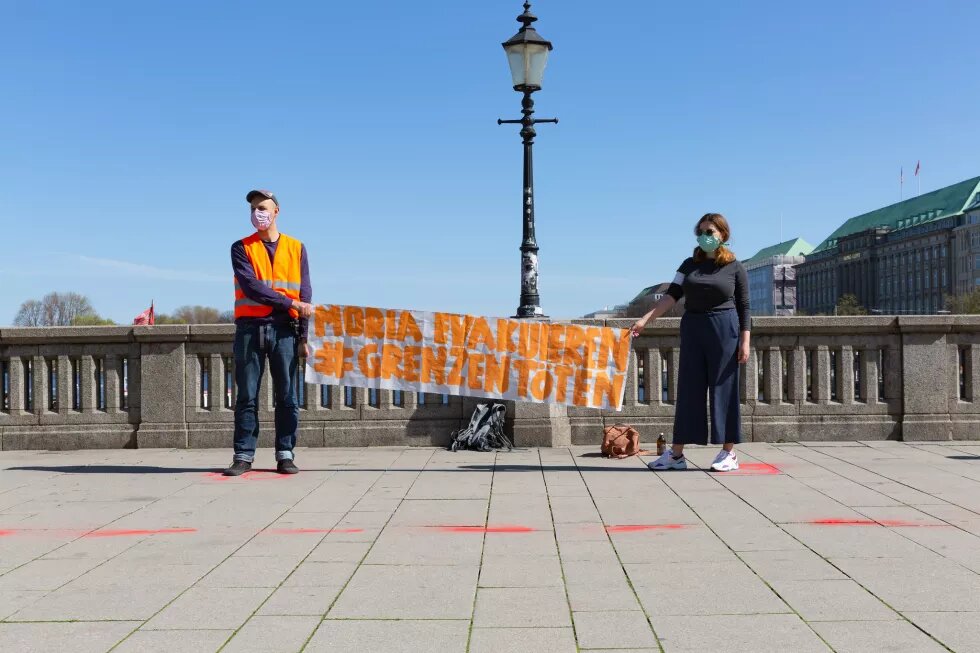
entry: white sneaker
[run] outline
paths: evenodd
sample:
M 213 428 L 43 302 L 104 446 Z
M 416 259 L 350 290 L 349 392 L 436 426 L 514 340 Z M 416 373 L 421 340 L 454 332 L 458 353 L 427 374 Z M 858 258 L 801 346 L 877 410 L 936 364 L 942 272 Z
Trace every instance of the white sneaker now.
M 719 472 L 725 472 L 738 470 L 739 466 L 737 455 L 733 452 L 726 451 L 723 449 L 718 454 L 711 465 L 711 470 Z
M 669 448 L 666 452 L 654 461 L 648 463 L 648 467 L 654 471 L 681 470 L 687 469 L 686 459 L 682 454 L 680 458 L 674 458 Z

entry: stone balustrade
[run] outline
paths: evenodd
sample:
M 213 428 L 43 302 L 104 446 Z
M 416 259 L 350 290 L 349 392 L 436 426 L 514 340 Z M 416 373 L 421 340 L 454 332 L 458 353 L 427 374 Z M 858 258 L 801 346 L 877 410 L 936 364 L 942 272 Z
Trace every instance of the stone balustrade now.
M 980 439 L 980 316 L 755 318 L 750 360 L 742 369 L 741 384 L 744 438 L 757 441 L 905 439 L 910 440 Z M 0 449 L 62 449 L 86 448 L 213 447 L 231 448 L 234 396 L 232 345 L 234 329 L 231 325 L 167 326 L 143 327 L 0 328 Z M 508 428 L 519 446 L 599 445 L 602 427 L 617 422 L 633 424 L 649 442 L 662 432 L 670 440 L 678 375 L 679 319 L 663 319 L 652 324 L 635 342 L 622 412 L 508 402 Z M 299 382 L 301 446 L 446 445 L 450 433 L 464 424 L 478 399 L 393 391 L 315 385 Z M 261 447 L 272 446 L 274 408 L 270 383 L 265 382 L 260 402 Z M 579 323 L 629 327 L 631 320 L 575 320 Z

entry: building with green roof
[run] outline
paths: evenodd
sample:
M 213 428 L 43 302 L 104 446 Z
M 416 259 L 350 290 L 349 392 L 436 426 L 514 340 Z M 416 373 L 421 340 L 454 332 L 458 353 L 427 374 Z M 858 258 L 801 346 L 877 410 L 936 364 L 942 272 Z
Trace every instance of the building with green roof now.
M 758 316 L 778 316 L 795 315 L 797 306 L 797 291 L 795 266 L 803 262 L 814 247 L 801 238 L 795 238 L 784 242 L 763 248 L 750 258 L 742 262 L 746 269 L 749 281 L 750 304 L 752 314 Z
M 850 218 L 820 243 L 797 269 L 800 309 L 808 313 L 832 313 L 839 298 L 847 294 L 854 294 L 861 305 L 876 313 L 899 314 L 931 314 L 944 309 L 946 296 L 954 294 L 953 272 L 956 264 L 951 247 L 953 231 L 964 223 L 966 209 L 976 202 L 980 191 L 980 176 Z
M 962 224 L 953 230 L 954 284 L 954 294 L 963 295 L 980 290 L 980 193 L 966 210 L 965 218 Z

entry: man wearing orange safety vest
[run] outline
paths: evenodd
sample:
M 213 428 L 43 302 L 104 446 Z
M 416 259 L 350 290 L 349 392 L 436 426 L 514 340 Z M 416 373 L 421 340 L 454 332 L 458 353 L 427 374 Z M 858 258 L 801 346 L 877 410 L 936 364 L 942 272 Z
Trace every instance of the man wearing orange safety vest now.
M 236 335 L 234 343 L 235 379 L 237 394 L 235 409 L 234 457 L 231 466 L 223 471 L 226 476 L 238 476 L 251 469 L 259 436 L 259 392 L 266 359 L 268 359 L 275 400 L 276 459 L 278 473 L 294 474 L 299 471 L 293 460 L 299 413 L 296 395 L 296 378 L 300 352 L 307 354 L 306 336 L 308 319 L 314 313 L 306 247 L 299 241 L 279 232 L 277 225 L 280 204 L 274 194 L 266 190 L 252 190 L 245 197 L 251 208 L 251 221 L 257 232 L 232 244 L 231 256 L 234 273 Z

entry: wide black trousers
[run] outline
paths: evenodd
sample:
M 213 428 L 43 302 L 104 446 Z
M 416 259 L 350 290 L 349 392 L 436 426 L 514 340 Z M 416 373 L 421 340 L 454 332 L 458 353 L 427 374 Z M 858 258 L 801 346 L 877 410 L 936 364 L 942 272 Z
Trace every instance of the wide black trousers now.
M 711 410 L 710 440 L 712 444 L 741 443 L 740 389 L 737 356 L 739 325 L 736 310 L 730 309 L 706 313 L 685 313 L 681 322 L 681 344 L 673 439 L 674 444 L 708 444 L 708 396 Z

